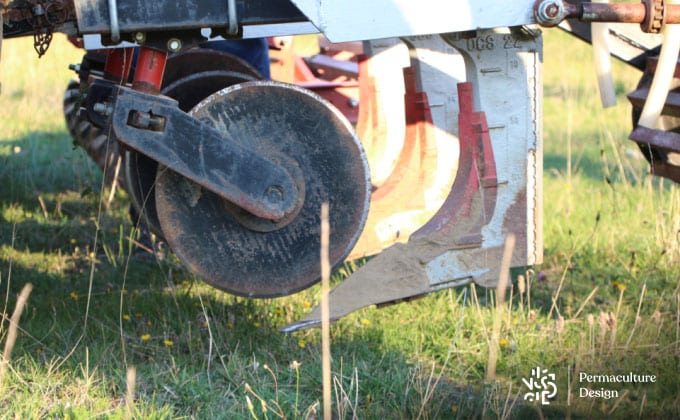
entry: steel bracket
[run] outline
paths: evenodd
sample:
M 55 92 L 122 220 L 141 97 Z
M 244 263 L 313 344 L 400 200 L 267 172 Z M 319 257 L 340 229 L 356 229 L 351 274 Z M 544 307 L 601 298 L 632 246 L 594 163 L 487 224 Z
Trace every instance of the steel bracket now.
M 273 220 L 281 219 L 294 210 L 301 187 L 292 179 L 302 179 L 294 173 L 299 170 L 296 164 L 282 156 L 266 157 L 231 140 L 228 133 L 222 133 L 178 109 L 178 102 L 166 97 L 142 93 L 123 86 L 116 86 L 113 91 L 111 123 L 115 137 L 127 147 L 147 156 L 258 217 Z

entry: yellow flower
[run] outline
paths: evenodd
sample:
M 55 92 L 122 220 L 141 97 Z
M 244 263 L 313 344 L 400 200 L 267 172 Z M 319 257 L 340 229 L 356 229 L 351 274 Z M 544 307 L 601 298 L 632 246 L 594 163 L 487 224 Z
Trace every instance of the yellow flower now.
M 367 326 L 371 324 L 371 321 L 367 319 L 365 319 L 365 318 L 361 320 L 361 323 L 363 326 Z
M 74 300 L 78 300 L 79 296 L 76 292 L 71 292 L 70 294 L 70 298 Z
M 232 329 L 233 329 L 234 325 L 232 322 L 227 322 L 227 325 L 226 323 L 227 328 Z M 206 322 L 204 322 L 204 327 L 208 327 L 208 323 Z
M 181 283 L 182 286 L 184 287 L 188 287 L 190 285 L 189 281 L 185 280 L 184 279 Z
M 612 286 L 618 289 L 622 292 L 626 290 L 627 286 L 624 284 L 618 281 L 614 281 Z
M 503 338 L 499 340 L 499 346 L 502 348 L 507 348 L 509 345 L 510 344 L 508 340 Z
M 143 317 L 143 314 L 139 312 L 138 312 L 136 313 L 135 314 L 135 318 L 140 319 Z
M 140 339 L 145 342 L 150 340 L 151 339 L 151 335 L 149 334 L 145 334 L 141 336 Z
M 122 289 L 121 293 L 124 295 L 127 295 L 128 293 L 129 292 L 125 289 Z
M 174 342 L 171 340 L 166 339 L 165 341 L 164 339 L 164 344 L 166 347 L 170 347 L 174 345 Z
M 260 323 L 260 322 L 255 321 L 253 324 L 253 325 L 255 328 L 259 328 L 261 324 Z
M 298 342 L 298 345 L 299 347 L 304 349 L 306 346 L 306 344 L 304 340 L 300 339 Z
M 459 408 L 457 405 L 453 405 L 451 409 L 452 413 L 454 413 L 454 414 L 458 412 Z
M 71 238 L 70 241 L 71 244 L 76 244 L 76 242 L 77 242 L 75 238 Z
M 311 306 L 311 302 L 307 301 L 305 301 L 303 302 L 303 306 L 305 309 L 309 309 Z
M 133 292 L 133 296 L 137 296 L 139 295 L 139 291 L 138 289 L 134 289 Z
M 130 316 L 128 314 L 124 314 L 123 316 L 122 314 L 122 319 L 126 321 L 130 321 Z

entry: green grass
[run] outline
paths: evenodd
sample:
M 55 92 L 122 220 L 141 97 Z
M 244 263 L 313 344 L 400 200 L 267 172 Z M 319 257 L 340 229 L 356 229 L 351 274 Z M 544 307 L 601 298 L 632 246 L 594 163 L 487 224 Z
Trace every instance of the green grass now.
M 542 265 L 514 272 L 515 285 L 502 321 L 496 382 L 484 382 L 495 310 L 495 292 L 472 287 L 440 292 L 408 304 L 358 311 L 332 327 L 334 410 L 339 418 L 602 418 L 607 417 L 680 418 L 680 244 L 680 191 L 647 175 L 645 164 L 628 138 L 630 110 L 623 95 L 634 88 L 640 73 L 618 64 L 615 68 L 619 106 L 602 111 L 595 90 L 589 48 L 557 31 L 547 31 L 545 54 L 545 260 Z M 170 254 L 161 262 L 130 253 L 131 226 L 127 218 L 127 199 L 120 191 L 110 207 L 101 204 L 101 174 L 79 149 L 74 150 L 62 118 L 61 97 L 70 75 L 66 65 L 79 60 L 80 53 L 59 37 L 45 57 L 36 59 L 30 39 L 6 41 L 3 47 L 0 135 L 0 301 L 5 318 L 0 327 L 0 343 L 4 345 L 17 295 L 26 282 L 35 285 L 21 320 L 19 333 L 0 396 L 0 416 L 10 418 L 99 418 L 104 417 L 173 418 L 310 418 L 321 414 L 321 332 L 314 330 L 287 335 L 277 329 L 305 314 L 318 301 L 319 287 L 281 299 L 249 300 L 217 292 L 186 272 Z M 567 374 L 581 371 L 600 374 L 628 372 L 658 375 L 656 384 L 615 384 L 621 395 L 618 399 L 594 400 L 573 396 L 567 407 Z M 551 406 L 525 402 L 523 381 L 537 365 L 555 372 L 559 391 Z M 135 368 L 134 402 L 126 407 L 126 373 Z M 519 274 L 530 283 L 530 291 L 516 283 Z M 349 265 L 336 274 L 335 281 L 352 269 Z

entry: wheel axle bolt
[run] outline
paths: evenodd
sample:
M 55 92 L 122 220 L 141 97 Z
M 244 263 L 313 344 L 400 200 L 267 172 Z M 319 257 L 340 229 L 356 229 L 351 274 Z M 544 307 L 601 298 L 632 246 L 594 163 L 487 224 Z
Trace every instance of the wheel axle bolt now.
M 543 26 L 549 27 L 558 25 L 563 20 L 567 17 L 568 12 L 562 0 L 539 0 L 535 3 L 534 10 L 534 15 L 538 23 Z
M 273 186 L 269 186 L 265 192 L 265 200 L 269 203 L 273 204 L 283 202 L 283 190 L 281 186 L 275 185 L 271 185 Z
M 144 43 L 146 39 L 146 37 L 145 33 L 141 32 L 136 32 L 134 35 L 134 40 L 138 43 Z
M 93 106 L 93 111 L 97 113 L 107 117 L 111 115 L 113 111 L 111 106 L 110 106 L 105 103 L 95 103 Z

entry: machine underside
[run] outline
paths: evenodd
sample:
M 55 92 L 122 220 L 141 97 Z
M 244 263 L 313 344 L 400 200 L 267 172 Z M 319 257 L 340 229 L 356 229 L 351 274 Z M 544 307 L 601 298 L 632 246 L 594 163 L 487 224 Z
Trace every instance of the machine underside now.
M 485 287 L 496 287 L 506 237 L 515 237 L 512 266 L 534 265 L 542 260 L 541 31 L 534 26 L 542 2 L 486 1 L 483 9 L 464 5 L 456 16 L 435 12 L 451 6 L 442 0 L 427 0 L 425 5 L 389 0 L 374 1 L 359 15 L 355 3 L 273 0 L 200 1 L 191 3 L 143 2 L 128 0 L 7 0 L 3 3 L 4 37 L 32 35 L 37 53 L 45 54 L 54 31 L 64 32 L 88 50 L 66 95 L 64 107 L 70 132 L 112 180 L 126 189 L 142 225 L 170 245 L 179 258 L 208 283 L 226 292 L 249 297 L 276 297 L 302 290 L 319 281 L 320 206 L 330 203 L 331 265 L 336 266 L 349 259 L 373 257 L 331 293 L 332 320 L 365 306 L 402 301 L 437 290 L 474 282 Z M 204 48 L 206 42 L 287 35 L 321 31 L 334 41 L 364 41 L 344 44 L 323 43 L 324 54 L 302 60 L 283 41 L 270 42 L 273 80 L 266 80 L 248 63 L 234 55 Z M 656 173 L 680 181 L 674 157 L 678 142 L 638 128 L 634 137 Z M 647 46 L 630 41 L 640 52 L 623 58 L 634 66 L 650 68 L 658 36 Z M 639 109 L 645 101 L 646 80 L 630 98 Z M 288 330 L 316 324 L 321 314 L 315 312 Z M 563 24 L 563 28 L 587 40 L 589 31 Z M 385 15 L 371 26 L 364 17 Z

